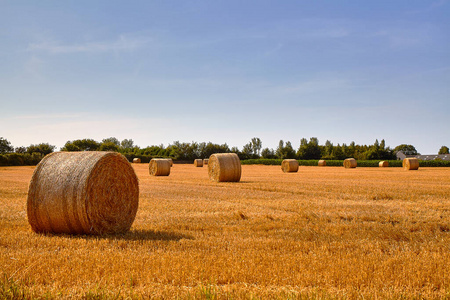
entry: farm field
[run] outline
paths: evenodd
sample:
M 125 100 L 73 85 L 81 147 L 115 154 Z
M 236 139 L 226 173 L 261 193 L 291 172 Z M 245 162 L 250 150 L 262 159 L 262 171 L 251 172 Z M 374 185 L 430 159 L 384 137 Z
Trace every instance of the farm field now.
M 450 168 L 421 168 L 416 171 L 405 171 L 400 168 L 386 168 L 300 167 L 298 173 L 282 173 L 280 166 L 243 165 L 241 183 L 216 183 L 208 180 L 207 167 L 196 168 L 192 165 L 174 165 L 168 178 L 148 176 L 148 164 L 132 164 L 140 181 L 139 209 L 131 230 L 128 234 L 102 237 L 41 234 L 33 233 L 27 221 L 26 204 L 28 185 L 35 167 L 0 167 L 0 298 L 70 298 L 107 299 L 112 298 L 197 299 L 286 299 L 307 298 L 330 299 L 377 299 L 418 298 L 435 299 L 450 298 Z

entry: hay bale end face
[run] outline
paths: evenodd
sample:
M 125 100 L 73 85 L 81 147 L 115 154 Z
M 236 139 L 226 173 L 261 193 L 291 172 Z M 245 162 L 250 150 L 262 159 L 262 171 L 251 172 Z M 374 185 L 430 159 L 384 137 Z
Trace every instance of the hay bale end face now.
M 197 167 L 203 167 L 203 160 L 201 159 L 195 159 L 194 162 L 194 166 Z
M 237 154 L 233 153 L 217 153 L 210 155 L 208 163 L 208 173 L 210 180 L 217 182 L 239 182 L 241 177 L 241 165 L 240 160 Z
M 324 160 L 319 160 L 318 162 L 318 166 L 326 166 L 326 161 Z
M 33 231 L 49 233 L 85 234 L 108 234 L 123 233 L 129 230 L 135 218 L 138 207 L 139 195 L 138 179 L 128 160 L 121 154 L 113 152 L 56 152 L 45 156 L 35 169 L 29 186 L 27 202 L 27 211 L 28 221 Z
M 345 168 L 356 168 L 357 166 L 357 161 L 353 158 L 348 158 L 344 160 L 343 164 Z
M 134 158 L 133 161 L 133 163 L 141 163 L 141 159 L 139 158 Z
M 297 160 L 295 159 L 284 159 L 282 162 L 281 167 L 282 171 L 286 173 L 287 172 L 297 172 L 299 167 L 299 164 Z
M 389 167 L 389 162 L 387 161 L 380 161 L 379 163 L 379 167 Z
M 418 170 L 419 168 L 419 160 L 416 158 L 405 158 L 402 163 L 403 169 L 406 170 Z
M 149 164 L 149 174 L 153 176 L 169 176 L 171 167 L 170 162 L 168 159 L 155 158 L 151 160 Z
M 209 159 L 203 159 L 203 163 L 204 165 L 208 165 Z

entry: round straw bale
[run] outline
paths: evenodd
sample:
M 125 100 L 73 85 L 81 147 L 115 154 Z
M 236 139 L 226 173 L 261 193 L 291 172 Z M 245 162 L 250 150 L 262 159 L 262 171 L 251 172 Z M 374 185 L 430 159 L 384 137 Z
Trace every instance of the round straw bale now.
M 173 165 L 173 159 L 171 158 L 166 159 L 169 161 L 171 168 Z
M 170 173 L 171 165 L 170 167 L 170 162 L 168 159 L 156 158 L 152 158 L 149 164 L 149 174 L 155 176 L 168 176 Z
M 104 234 L 123 233 L 129 230 L 135 218 L 138 207 L 139 195 L 138 179 L 128 160 L 121 154 L 113 152 L 105 152 L 88 151 L 84 152 L 55 152 L 44 157 L 36 167 L 30 182 L 27 201 L 27 211 L 28 221 L 33 231 L 38 232 L 77 234 Z
M 379 167 L 389 167 L 389 162 L 387 161 L 380 161 L 379 163 Z
M 209 159 L 203 159 L 203 163 L 204 165 L 208 165 Z
M 213 154 L 209 157 L 208 168 L 208 173 L 210 180 L 218 182 L 236 182 L 240 181 L 241 173 L 241 165 L 240 160 L 237 154 L 233 153 L 217 153 Z
M 139 158 L 134 158 L 133 161 L 133 163 L 141 163 L 141 159 Z
M 299 167 L 299 164 L 297 160 L 295 159 L 285 159 L 282 161 L 281 168 L 283 172 L 297 172 Z
M 416 158 L 405 158 L 402 163 L 403 168 L 406 170 L 418 170 L 419 168 L 419 160 Z
M 357 166 L 357 161 L 353 158 L 348 158 L 344 160 L 343 164 L 345 168 L 356 168 Z
M 326 161 L 324 160 L 319 160 L 318 162 L 318 166 L 326 166 Z
M 201 159 L 195 159 L 194 162 L 194 166 L 197 167 L 203 167 L 203 160 Z

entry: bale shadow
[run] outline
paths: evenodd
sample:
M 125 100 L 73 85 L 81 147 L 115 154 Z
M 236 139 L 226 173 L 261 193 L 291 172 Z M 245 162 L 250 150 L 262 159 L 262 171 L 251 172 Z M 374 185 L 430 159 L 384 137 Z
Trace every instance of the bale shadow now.
M 132 241 L 179 241 L 183 239 L 193 240 L 195 239 L 192 235 L 188 235 L 172 232 L 163 231 L 147 230 L 140 229 L 138 230 L 132 230 L 126 233 L 118 234 L 91 235 L 87 234 L 65 234 L 43 233 L 42 234 L 49 237 L 61 237 L 73 239 L 96 240 L 101 239 Z

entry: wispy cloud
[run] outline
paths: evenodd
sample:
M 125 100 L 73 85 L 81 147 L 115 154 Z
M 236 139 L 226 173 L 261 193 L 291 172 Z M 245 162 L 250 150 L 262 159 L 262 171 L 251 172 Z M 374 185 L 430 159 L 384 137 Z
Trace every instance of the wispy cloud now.
M 136 37 L 124 35 L 120 35 L 116 40 L 110 41 L 101 41 L 71 44 L 64 44 L 57 41 L 47 41 L 29 44 L 27 50 L 30 51 L 42 51 L 54 54 L 81 53 L 96 53 L 111 52 L 132 51 L 143 47 L 151 41 L 151 39 L 147 37 Z
M 449 2 L 449 0 L 440 0 L 432 2 L 430 5 L 429 5 L 422 9 L 418 10 L 410 10 L 405 13 L 407 14 L 415 14 L 426 13 L 432 11 L 441 7 L 448 4 Z

